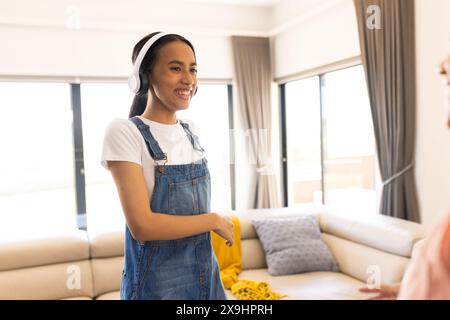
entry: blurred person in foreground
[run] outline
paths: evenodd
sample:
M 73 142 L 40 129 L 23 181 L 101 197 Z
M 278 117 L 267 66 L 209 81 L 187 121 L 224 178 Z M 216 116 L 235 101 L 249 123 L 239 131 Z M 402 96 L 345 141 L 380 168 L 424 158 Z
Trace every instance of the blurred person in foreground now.
M 434 226 L 413 252 L 411 262 L 405 273 L 404 277 L 401 283 L 395 284 L 382 284 L 379 288 L 371 289 L 366 287 L 360 288 L 360 292 L 373 293 L 378 294 L 368 299 L 388 299 L 411 300 L 426 300 L 431 299 L 450 300 L 450 212 Z M 444 75 L 447 89 L 447 112 L 446 123 L 450 130 L 450 55 L 440 64 L 440 74 Z

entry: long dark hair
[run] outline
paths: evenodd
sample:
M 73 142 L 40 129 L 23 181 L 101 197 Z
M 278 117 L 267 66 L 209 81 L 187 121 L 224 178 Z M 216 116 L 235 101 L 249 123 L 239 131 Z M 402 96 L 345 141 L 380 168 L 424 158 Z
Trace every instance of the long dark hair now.
M 187 44 L 192 50 L 195 57 L 195 51 L 193 46 L 190 41 L 179 35 L 175 34 L 169 34 L 162 37 L 155 42 L 147 52 L 141 64 L 140 70 L 146 70 L 146 75 L 148 77 L 155 64 L 158 57 L 158 53 L 161 48 L 165 45 L 171 42 L 177 41 L 181 41 Z M 141 115 L 145 110 L 148 98 L 148 93 L 140 95 L 135 95 L 130 110 L 129 114 L 129 118 L 133 117 L 137 115 Z M 155 32 L 148 35 L 143 38 L 134 46 L 132 55 L 132 59 L 133 65 L 140 51 L 145 44 L 150 38 L 159 33 L 160 32 Z

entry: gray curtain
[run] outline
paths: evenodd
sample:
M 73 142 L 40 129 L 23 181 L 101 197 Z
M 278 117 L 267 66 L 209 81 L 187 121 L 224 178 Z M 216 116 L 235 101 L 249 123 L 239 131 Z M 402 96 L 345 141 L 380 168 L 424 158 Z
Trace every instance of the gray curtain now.
M 248 187 L 251 199 L 250 205 L 254 208 L 271 208 L 280 206 L 278 190 L 272 164 L 271 149 L 271 124 L 272 120 L 271 111 L 271 92 L 272 76 L 270 60 L 270 44 L 268 38 L 232 36 L 232 44 L 236 87 L 239 115 L 242 121 L 242 125 L 250 141 L 247 160 L 255 163 L 251 167 L 255 169 L 250 176 L 250 183 Z
M 361 53 L 367 82 L 375 132 L 376 144 L 383 186 L 380 208 L 381 214 L 418 222 L 420 217 L 414 174 L 414 154 L 416 125 L 415 120 L 416 115 L 415 106 L 415 43 L 414 0 L 354 0 L 358 25 Z M 379 18 L 380 23 L 378 27 L 374 23 L 374 18 Z

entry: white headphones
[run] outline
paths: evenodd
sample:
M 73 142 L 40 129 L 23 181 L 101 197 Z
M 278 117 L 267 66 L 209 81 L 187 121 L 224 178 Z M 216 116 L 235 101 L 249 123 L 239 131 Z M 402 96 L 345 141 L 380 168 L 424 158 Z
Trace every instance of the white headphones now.
M 140 92 L 142 87 L 142 83 L 143 81 L 140 77 L 140 67 L 143 60 L 147 52 L 150 48 L 156 41 L 164 36 L 168 35 L 168 33 L 160 32 L 149 39 L 142 48 L 139 53 L 135 61 L 132 73 L 128 80 L 128 85 L 131 91 L 136 94 Z

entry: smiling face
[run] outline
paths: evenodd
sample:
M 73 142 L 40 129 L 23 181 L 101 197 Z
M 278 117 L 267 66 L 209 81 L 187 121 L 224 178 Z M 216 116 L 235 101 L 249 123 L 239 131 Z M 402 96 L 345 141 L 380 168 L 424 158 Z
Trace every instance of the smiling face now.
M 197 86 L 197 69 L 195 55 L 191 48 L 185 43 L 181 41 L 175 41 L 165 45 L 159 50 L 158 57 L 150 76 L 150 85 L 149 92 L 155 100 L 161 103 L 164 107 L 173 112 L 189 108 L 190 101 L 194 93 Z

